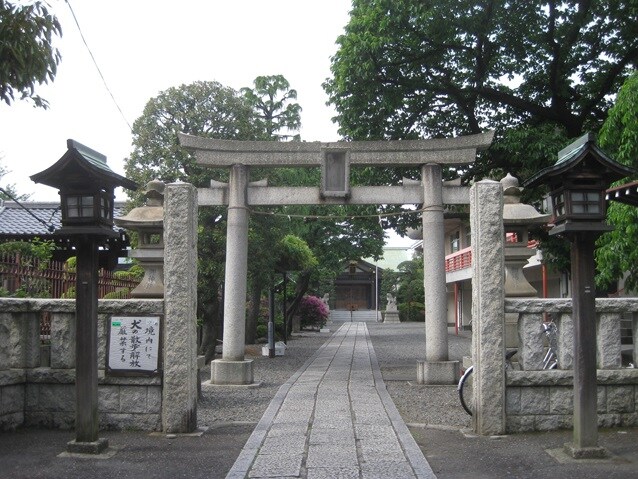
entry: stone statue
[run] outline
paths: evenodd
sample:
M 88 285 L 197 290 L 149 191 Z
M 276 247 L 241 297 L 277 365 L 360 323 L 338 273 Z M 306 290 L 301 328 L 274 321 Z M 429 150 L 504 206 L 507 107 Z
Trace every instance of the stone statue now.
M 325 293 L 321 300 L 325 305 L 329 310 L 329 293 Z
M 386 311 L 397 311 L 396 299 L 395 298 L 392 294 L 388 293 L 387 296 L 387 300 Z

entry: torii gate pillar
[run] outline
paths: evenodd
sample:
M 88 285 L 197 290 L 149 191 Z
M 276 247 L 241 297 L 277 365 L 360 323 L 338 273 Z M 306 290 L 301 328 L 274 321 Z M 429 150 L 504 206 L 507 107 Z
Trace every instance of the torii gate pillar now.
M 228 220 L 223 358 L 212 362 L 212 384 L 248 384 L 253 382 L 252 363 L 244 360 L 245 310 L 248 227 L 248 206 L 352 204 L 424 204 L 423 227 L 425 248 L 424 282 L 426 293 L 426 327 L 425 360 L 417 361 L 417 381 L 426 384 L 454 384 L 459 363 L 448 361 L 448 352 L 444 253 L 443 204 L 469 204 L 469 191 L 467 187 L 442 185 L 441 165 L 454 166 L 473 164 L 478 149 L 485 149 L 492 143 L 493 132 L 448 139 L 346 142 L 328 143 L 218 140 L 179 134 L 180 144 L 195 154 L 197 164 L 212 167 L 231 167 L 231 176 L 229 186 L 219 183 L 198 190 L 199 206 L 228 204 Z M 336 161 L 337 170 L 328 170 L 321 187 L 268 187 L 264 185 L 248 185 L 248 167 L 313 167 L 328 168 L 328 161 Z M 409 182 L 400 186 L 377 186 L 349 187 L 348 176 L 349 166 L 422 166 L 423 185 Z
M 425 346 L 425 361 L 419 360 L 417 364 L 417 383 L 422 384 L 455 384 L 458 372 L 458 361 L 448 361 L 447 305 L 446 296 L 445 259 L 444 236 L 444 215 L 442 185 L 442 169 L 440 165 L 431 163 L 422 166 L 423 204 L 422 221 L 423 243 L 428 252 L 424 256 L 425 328 L 426 341 Z
M 248 167 L 238 164 L 231 166 L 228 188 L 228 205 L 226 255 L 223 340 L 222 358 L 211 362 L 211 380 L 213 384 L 231 384 L 235 385 L 252 384 L 254 376 L 252 360 L 245 360 L 245 316 L 248 240 L 249 215 L 247 202 L 248 172 Z

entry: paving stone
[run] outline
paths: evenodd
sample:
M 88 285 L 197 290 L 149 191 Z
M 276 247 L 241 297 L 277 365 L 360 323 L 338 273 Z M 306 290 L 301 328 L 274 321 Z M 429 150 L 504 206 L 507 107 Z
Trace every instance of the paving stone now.
M 359 467 L 352 468 L 319 467 L 315 468 L 307 468 L 307 479 L 359 479 Z
M 405 429 L 403 424 L 392 424 L 399 419 L 395 413 L 391 420 L 386 409 L 385 384 L 375 385 L 375 377 L 379 378 L 378 365 L 371 362 L 371 351 L 365 323 L 351 323 L 341 327 L 318 353 L 317 357 L 293 380 L 277 414 L 267 428 L 266 435 L 259 450 L 255 450 L 256 457 L 248 474 L 250 478 L 275 477 L 279 478 L 296 477 L 315 479 L 410 478 L 415 476 L 410 460 L 419 464 L 426 459 L 417 457 L 406 448 L 406 438 L 395 431 Z
M 407 479 L 416 477 L 412 469 L 406 461 L 402 462 L 394 462 L 383 461 L 377 462 L 364 463 L 361 468 L 361 475 L 362 479 Z
M 307 468 L 327 466 L 334 467 L 356 467 L 358 463 L 356 447 L 354 443 L 349 447 L 341 447 L 333 445 L 311 445 L 308 450 Z
M 256 459 L 248 475 L 249 478 L 275 477 L 279 478 L 287 476 L 294 477 L 298 477 L 300 474 L 303 457 L 301 454 L 288 456 L 284 455 L 265 455 L 259 454 Z

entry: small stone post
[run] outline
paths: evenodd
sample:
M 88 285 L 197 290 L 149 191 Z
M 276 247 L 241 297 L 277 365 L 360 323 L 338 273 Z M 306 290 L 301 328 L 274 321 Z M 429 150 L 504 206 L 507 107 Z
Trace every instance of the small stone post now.
M 498 182 L 483 180 L 471 186 L 470 201 L 471 234 L 472 250 L 472 313 L 473 323 L 472 346 L 472 356 L 474 367 L 474 404 L 473 427 L 476 433 L 483 435 L 496 435 L 506 433 L 505 404 L 504 283 L 504 239 L 502 186 Z
M 165 314 L 163 332 L 163 367 L 162 428 L 165 433 L 189 433 L 197 428 L 197 344 L 196 321 L 197 291 L 197 191 L 192 185 L 185 183 L 173 183 L 166 185 L 165 193 L 164 220 L 165 260 L 164 264 L 165 276 Z

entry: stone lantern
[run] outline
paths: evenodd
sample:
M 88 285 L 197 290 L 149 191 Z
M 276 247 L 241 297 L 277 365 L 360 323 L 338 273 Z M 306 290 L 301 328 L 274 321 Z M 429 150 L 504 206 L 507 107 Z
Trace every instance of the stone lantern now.
M 31 176 L 32 181 L 57 188 L 61 197 L 62 215 L 62 227 L 54 234 L 69 237 L 75 249 L 77 258 L 76 303 L 76 414 L 75 425 L 76 439 L 67 444 L 67 451 L 73 453 L 99 454 L 108 447 L 108 439 L 98 437 L 99 428 L 98 405 L 98 351 L 97 344 L 98 274 L 99 256 L 98 247 L 105 247 L 109 239 L 120 235 L 113 228 L 114 188 L 121 186 L 133 190 L 138 187 L 134 182 L 115 173 L 108 167 L 105 156 L 69 138 L 67 142 L 67 151 L 57 162 L 47 169 Z
M 596 337 L 595 284 L 595 264 L 594 257 L 595 241 L 602 233 L 611 229 L 606 223 L 606 190 L 612 182 L 637 173 L 634 170 L 616 162 L 596 146 L 593 135 L 586 134 L 559 152 L 556 164 L 540 171 L 527 181 L 526 186 L 548 185 L 550 191 L 554 220 L 554 225 L 548 234 L 564 236 L 571 244 L 572 309 L 574 328 L 574 409 L 573 444 L 566 444 L 566 450 L 573 458 L 584 458 L 603 457 L 608 453 L 598 445 Z
M 531 257 L 535 255 L 535 249 L 529 248 L 529 231 L 535 228 L 539 228 L 548 222 L 550 215 L 542 215 L 532 206 L 520 202 L 521 190 L 518 179 L 508 174 L 502 181 L 504 205 L 503 210 L 503 221 L 506 238 L 504 251 L 505 273 L 504 293 L 506 297 L 537 297 L 537 291 L 526 279 L 523 272 L 523 268 Z M 505 340 L 507 348 L 518 348 L 518 314 L 506 315 Z
M 158 180 L 153 180 L 147 184 L 145 193 L 146 199 L 145 205 L 131 210 L 127 215 L 114 219 L 115 224 L 138 233 L 138 248 L 129 252 L 129 256 L 138 260 L 145 273 L 141 282 L 131 293 L 132 298 L 162 298 L 164 294 L 164 272 L 163 268 L 164 262 L 163 221 L 164 209 L 163 205 L 164 191 L 164 183 Z

